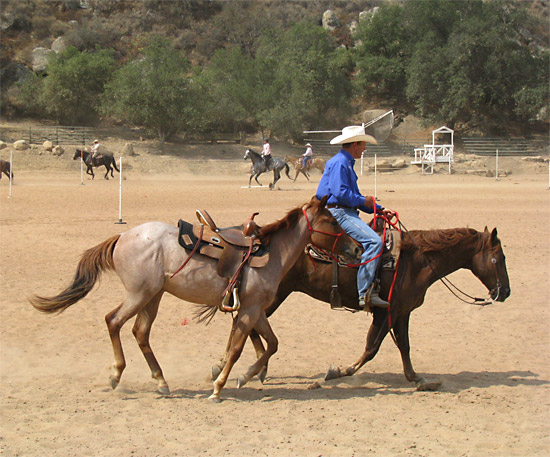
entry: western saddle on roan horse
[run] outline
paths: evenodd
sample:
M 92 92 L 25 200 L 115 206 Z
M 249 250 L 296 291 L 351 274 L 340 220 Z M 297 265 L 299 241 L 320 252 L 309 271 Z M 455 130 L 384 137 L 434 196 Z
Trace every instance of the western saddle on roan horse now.
M 191 224 L 180 219 L 178 223 L 179 231 L 178 242 L 184 248 L 192 251 L 184 263 L 172 276 L 179 272 L 197 250 L 201 254 L 218 260 L 217 272 L 220 276 L 228 279 L 228 285 L 224 291 L 220 309 L 225 312 L 233 312 L 238 310 L 240 306 L 238 290 L 242 270 L 247 261 L 251 267 L 257 268 L 265 266 L 269 259 L 269 250 L 260 241 L 257 237 L 258 228 L 253 218 L 259 213 L 253 213 L 250 218 L 241 226 L 218 228 L 206 210 L 197 210 L 196 214 L 200 224 Z

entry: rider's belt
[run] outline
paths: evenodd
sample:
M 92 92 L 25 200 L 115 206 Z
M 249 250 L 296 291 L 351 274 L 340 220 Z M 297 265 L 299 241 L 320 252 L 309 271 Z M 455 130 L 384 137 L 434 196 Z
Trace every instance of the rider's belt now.
M 352 207 L 344 205 L 338 204 L 328 204 L 327 203 L 326 208 L 330 208 L 347 209 L 352 209 L 356 210 L 358 208 L 356 207 Z

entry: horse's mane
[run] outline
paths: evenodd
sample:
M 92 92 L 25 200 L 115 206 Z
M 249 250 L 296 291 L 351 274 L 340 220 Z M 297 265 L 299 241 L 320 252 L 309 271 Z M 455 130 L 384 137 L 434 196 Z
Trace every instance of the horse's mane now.
M 418 249 L 424 252 L 437 251 L 451 248 L 461 243 L 466 240 L 475 239 L 476 247 L 482 248 L 483 244 L 487 241 L 487 237 L 482 236 L 484 232 L 479 232 L 474 229 L 468 228 L 451 228 L 453 229 L 423 230 L 415 230 L 405 233 L 402 242 L 402 249 Z
M 259 232 L 260 241 L 264 244 L 268 245 L 271 239 L 272 234 L 280 230 L 288 229 L 296 224 L 303 213 L 303 211 L 313 206 L 316 206 L 318 210 L 320 206 L 320 202 L 314 197 L 310 202 L 290 210 L 282 219 L 262 227 Z

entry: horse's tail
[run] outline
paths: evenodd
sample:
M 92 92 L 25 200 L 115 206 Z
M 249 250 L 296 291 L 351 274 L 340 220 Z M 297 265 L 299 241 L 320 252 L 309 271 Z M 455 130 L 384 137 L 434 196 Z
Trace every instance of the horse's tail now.
M 288 163 L 285 162 L 285 170 L 286 174 L 289 179 L 292 179 L 289 173 L 289 167 Z
M 114 157 L 112 157 L 112 164 L 116 171 L 120 173 L 120 171 L 117 166 L 116 161 Z
M 32 305 L 38 310 L 46 313 L 60 313 L 83 298 L 91 291 L 102 272 L 114 269 L 113 258 L 113 252 L 120 235 L 115 235 L 96 246 L 84 252 L 78 264 L 74 278 L 71 285 L 54 297 L 50 297 L 32 296 L 29 300 Z

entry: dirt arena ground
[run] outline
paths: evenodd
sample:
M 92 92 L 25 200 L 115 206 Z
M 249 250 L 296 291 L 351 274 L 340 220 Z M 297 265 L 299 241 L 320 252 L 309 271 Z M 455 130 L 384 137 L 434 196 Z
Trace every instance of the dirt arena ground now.
M 438 283 L 430 288 L 423 306 L 411 315 L 411 357 L 418 373 L 443 382 L 437 392 L 419 392 L 405 379 L 398 350 L 387 337 L 378 355 L 353 377 L 324 382 L 327 367 L 353 363 L 362 352 L 371 315 L 332 311 L 328 305 L 296 292 L 270 320 L 280 342 L 265 385 L 256 380 L 237 390 L 235 380 L 255 358 L 252 348 L 247 345 L 224 390 L 222 404 L 208 402 L 212 387 L 207 375 L 223 351 L 230 326 L 230 316 L 219 313 L 208 327 L 190 320 L 195 307 L 165 294 L 150 338 L 173 395 L 160 397 L 128 324 L 121 331 L 128 365 L 117 390 L 110 389 L 108 378 L 113 355 L 103 316 L 119 304 L 124 292 L 116 274 L 106 274 L 89 296 L 57 317 L 39 314 L 26 300 L 32 294 L 54 295 L 71 281 L 80 253 L 118 232 L 151 220 L 176 224 L 179 218 L 193 221 L 195 209 L 206 208 L 220 226 L 240 223 L 256 210 L 261 225 L 276 220 L 314 195 L 319 175 L 310 181 L 282 178 L 277 189 L 247 188 L 249 164 L 209 163 L 201 168 L 189 165 L 174 169 L 145 165 L 145 156 L 129 159 L 123 182 L 122 218 L 126 225 L 115 225 L 119 218 L 119 180 L 85 179 L 82 186 L 76 162 L 58 173 L 52 165 L 42 170 L 18 166 L 10 199 L 7 179 L 0 180 L 0 387 L 1 409 L 0 453 L 5 456 L 312 456 L 550 456 L 550 314 L 550 245 L 549 241 L 550 201 L 547 164 L 538 172 L 514 173 L 500 180 L 463 174 L 423 176 L 416 172 L 384 173 L 377 177 L 377 195 L 384 205 L 397 210 L 409 230 L 468 226 L 480 230 L 497 227 L 506 255 L 512 293 L 507 301 L 480 309 L 460 302 Z M 467 270 L 450 275 L 454 283 L 474 296 L 487 295 L 483 285 Z M 360 177 L 359 185 L 365 194 L 373 194 L 374 176 L 370 173 Z M 321 388 L 307 389 L 316 381 Z

